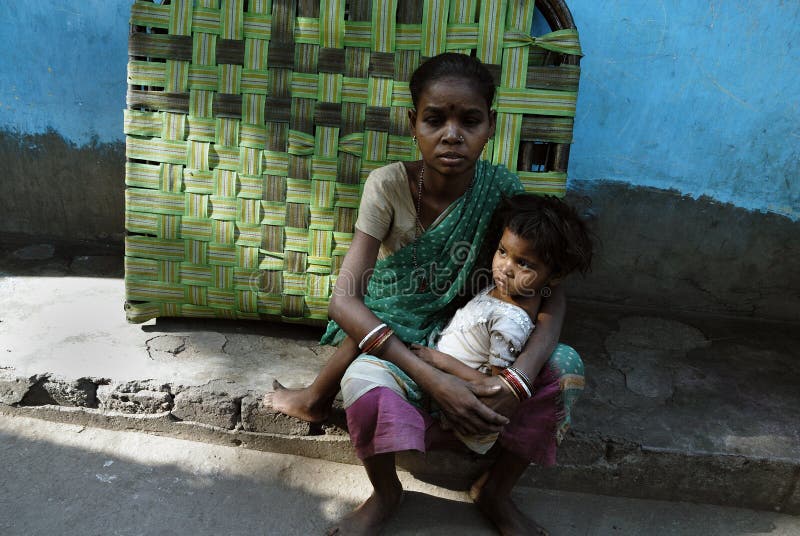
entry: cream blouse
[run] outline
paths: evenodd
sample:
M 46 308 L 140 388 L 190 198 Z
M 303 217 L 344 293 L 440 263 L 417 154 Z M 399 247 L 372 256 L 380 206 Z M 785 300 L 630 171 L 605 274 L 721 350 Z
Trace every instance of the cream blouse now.
M 363 189 L 358 216 L 355 228 L 381 241 L 378 259 L 387 257 L 415 240 L 416 236 L 416 207 L 409 185 L 409 179 L 405 166 L 402 162 L 396 162 L 374 170 L 369 174 Z M 427 229 L 435 227 L 450 211 L 448 207 Z

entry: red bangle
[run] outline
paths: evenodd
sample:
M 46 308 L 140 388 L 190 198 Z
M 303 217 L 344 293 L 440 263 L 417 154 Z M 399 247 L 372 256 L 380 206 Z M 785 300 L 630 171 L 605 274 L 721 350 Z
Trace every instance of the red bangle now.
M 503 369 L 500 373 L 500 377 L 505 380 L 512 388 L 515 394 L 519 400 L 529 399 L 532 395 L 531 391 L 525 386 L 522 379 L 510 369 Z
M 381 330 L 378 333 L 372 340 L 368 346 L 362 350 L 363 353 L 373 355 L 372 353 L 378 350 L 394 332 L 391 328 L 386 327 Z
M 511 373 L 518 377 L 522 382 L 524 386 L 529 397 L 533 396 L 534 390 L 533 385 L 526 373 L 520 369 L 513 367 L 508 367 L 509 373 Z
M 374 355 L 381 350 L 383 346 L 394 333 L 394 330 L 388 329 L 380 338 L 373 348 L 371 350 L 372 354 Z
M 514 388 L 509 382 L 502 374 L 499 374 L 498 377 L 509 389 L 518 401 L 520 398 L 518 394 Z
M 369 345 L 368 342 L 371 344 L 371 342 L 374 338 L 376 334 L 377 334 L 383 329 L 388 326 L 384 323 L 380 323 L 374 328 L 366 335 L 364 337 L 358 345 L 359 349 L 363 351 L 364 347 Z

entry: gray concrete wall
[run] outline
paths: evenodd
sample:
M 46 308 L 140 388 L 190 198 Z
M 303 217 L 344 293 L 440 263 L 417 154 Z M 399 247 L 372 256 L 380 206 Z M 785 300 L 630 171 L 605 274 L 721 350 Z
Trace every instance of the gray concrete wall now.
M 63 240 L 88 240 L 121 243 L 124 231 L 124 142 L 94 143 L 76 146 L 54 132 L 21 136 L 0 130 L 0 160 L 2 167 L 0 180 L 0 235 L 10 233 Z
M 592 272 L 584 279 L 574 275 L 567 282 L 570 296 L 624 305 L 796 321 L 800 320 L 800 222 L 777 214 L 751 211 L 705 197 L 695 199 L 677 192 L 608 181 L 571 181 L 568 200 L 590 216 L 599 244 Z

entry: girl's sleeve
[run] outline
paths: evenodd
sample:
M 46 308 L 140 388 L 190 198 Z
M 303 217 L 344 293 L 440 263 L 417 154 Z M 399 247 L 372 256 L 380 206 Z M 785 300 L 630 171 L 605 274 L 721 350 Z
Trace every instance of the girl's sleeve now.
M 513 365 L 522 348 L 526 342 L 532 329 L 532 322 L 522 323 L 507 314 L 497 314 L 492 320 L 490 326 L 490 350 L 489 361 L 490 365 L 503 368 Z
M 390 230 L 394 211 L 387 192 L 384 168 L 380 168 L 370 173 L 364 185 L 355 228 L 383 242 Z

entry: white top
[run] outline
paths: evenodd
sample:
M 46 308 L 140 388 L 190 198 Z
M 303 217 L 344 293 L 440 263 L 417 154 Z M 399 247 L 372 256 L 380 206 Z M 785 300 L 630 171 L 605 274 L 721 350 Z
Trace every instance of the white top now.
M 523 309 L 515 305 L 493 297 L 488 294 L 493 287 L 489 287 L 470 300 L 466 305 L 457 311 L 447 327 L 443 330 L 437 343 L 437 349 L 454 357 L 471 367 L 485 373 L 491 373 L 491 366 L 505 368 L 513 364 L 530 335 L 535 326 L 533 321 Z

